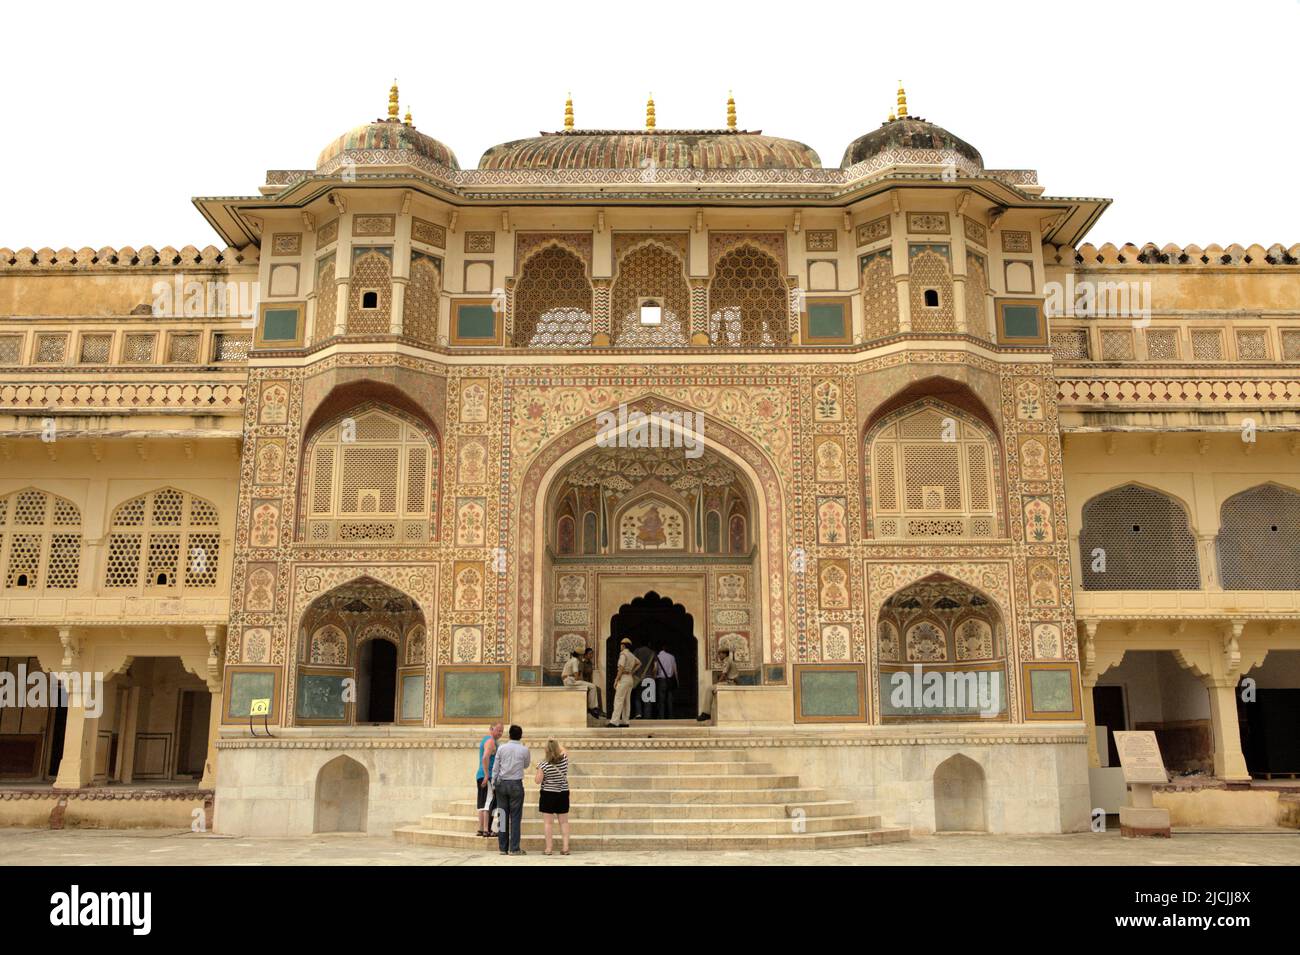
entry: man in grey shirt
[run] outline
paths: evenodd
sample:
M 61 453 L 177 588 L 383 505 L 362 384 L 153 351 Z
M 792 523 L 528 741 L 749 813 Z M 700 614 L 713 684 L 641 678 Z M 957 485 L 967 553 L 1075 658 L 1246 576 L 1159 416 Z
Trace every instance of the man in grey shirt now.
M 492 773 L 492 781 L 497 801 L 499 850 L 501 854 L 522 855 L 527 854 L 520 846 L 524 794 L 523 777 L 531 762 L 530 750 L 520 742 L 523 732 L 520 726 L 512 724 L 509 729 L 509 741 L 497 748 Z

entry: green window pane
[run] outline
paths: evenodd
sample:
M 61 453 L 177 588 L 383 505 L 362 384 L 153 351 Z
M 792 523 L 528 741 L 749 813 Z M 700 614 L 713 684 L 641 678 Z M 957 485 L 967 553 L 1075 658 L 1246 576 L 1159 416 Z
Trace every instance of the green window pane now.
M 251 701 L 255 699 L 274 698 L 274 675 L 269 673 L 247 672 L 236 672 L 231 675 L 229 712 L 232 717 L 248 717 L 250 713 Z
M 841 339 L 846 337 L 846 324 L 843 303 L 810 303 L 808 310 L 808 326 L 810 339 Z
M 1038 339 L 1042 334 L 1039 318 L 1039 311 L 1036 305 L 1008 305 L 1003 307 L 1003 317 L 1004 335 L 1007 339 L 1020 338 Z
M 262 340 L 267 342 L 296 341 L 298 337 L 298 310 L 294 308 L 280 308 L 272 309 L 268 308 L 264 311 Z
M 859 680 L 861 675 L 855 671 L 833 671 L 805 670 L 799 673 L 800 687 L 800 716 L 805 717 L 842 717 L 848 719 L 860 718 Z
M 505 688 L 501 672 L 460 672 L 444 671 L 444 681 L 443 714 L 450 718 L 478 718 L 503 717 L 505 708 Z
M 1030 670 L 1030 677 L 1033 706 L 1034 711 L 1039 713 L 1052 712 L 1071 713 L 1074 709 L 1071 675 L 1068 670 Z
M 400 716 L 401 720 L 422 720 L 424 713 L 425 674 L 405 674 L 402 678 L 401 711 Z
M 461 339 L 495 339 L 495 313 L 491 305 L 461 305 L 457 311 L 457 321 L 456 336 Z
M 345 677 L 341 675 L 302 673 L 299 678 L 297 702 L 297 716 L 304 719 L 325 720 L 341 720 L 345 718 L 346 710 L 343 694 Z

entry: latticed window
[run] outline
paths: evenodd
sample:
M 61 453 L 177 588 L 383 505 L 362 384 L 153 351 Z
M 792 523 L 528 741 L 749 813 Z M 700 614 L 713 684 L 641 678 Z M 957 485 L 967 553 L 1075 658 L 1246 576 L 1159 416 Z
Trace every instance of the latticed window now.
M 940 407 L 928 406 L 889 420 L 870 437 L 866 444 L 874 536 L 880 538 L 996 537 L 996 493 L 993 479 L 991 442 L 985 430 Z
M 1057 329 L 1052 331 L 1052 347 L 1055 360 L 1088 360 L 1089 356 L 1088 334 L 1085 329 Z
M 333 336 L 337 317 L 338 285 L 336 278 L 336 255 L 332 253 L 319 260 L 316 267 L 316 293 L 315 314 L 311 342 L 315 344 Z
M 1179 357 L 1178 338 L 1178 329 L 1159 329 L 1147 328 L 1145 335 L 1148 360 L 1154 361 L 1163 360 L 1175 360 Z
M 550 246 L 530 257 L 524 265 L 513 295 L 514 320 L 512 342 L 515 346 L 539 348 L 585 348 L 591 344 L 593 293 L 584 262 L 575 253 L 558 246 Z
M 392 287 L 392 275 L 391 254 L 387 248 L 354 249 L 346 327 L 347 334 L 387 334 L 390 330 Z
M 306 534 L 308 541 L 323 542 L 335 540 L 422 543 L 432 538 L 433 483 L 437 473 L 437 448 L 428 435 L 421 429 L 392 414 L 374 408 L 342 419 L 324 429 L 312 444 L 306 478 Z
M 220 543 L 217 510 L 210 502 L 171 488 L 164 488 L 126 501 L 116 509 L 110 523 L 104 584 L 106 588 L 174 591 L 193 588 L 214 588 L 217 584 Z
M 23 336 L 19 334 L 2 334 L 0 338 L 0 365 L 11 365 L 18 364 L 21 359 L 23 340 Z
M 410 279 L 406 290 L 403 311 L 403 334 L 425 344 L 435 344 L 442 283 L 441 264 L 436 258 L 417 252 L 411 252 Z
M 1101 356 L 1103 360 L 1119 361 L 1124 360 L 1133 360 L 1135 356 L 1132 333 L 1125 329 L 1104 329 L 1100 332 L 1101 350 Z
M 1221 509 L 1221 525 L 1217 541 L 1221 586 L 1226 590 L 1300 590 L 1300 493 L 1270 484 L 1248 490 L 1226 500 Z
M 119 360 L 124 364 L 148 364 L 154 360 L 156 333 L 131 333 L 125 335 L 122 353 Z
M 611 306 L 612 341 L 615 346 L 632 347 L 670 347 L 685 346 L 689 343 L 690 295 L 681 259 L 665 248 L 654 244 L 639 247 L 629 252 L 620 260 L 612 291 Z M 659 324 L 643 324 L 641 307 L 647 299 L 652 299 L 659 308 Z
M 227 362 L 241 362 L 247 360 L 251 343 L 251 333 L 243 333 L 216 333 L 213 337 L 213 361 L 218 363 Z
M 949 253 L 946 245 L 929 246 L 912 246 L 910 250 L 910 265 L 909 286 L 911 294 L 910 315 L 912 331 L 922 333 L 944 333 L 956 331 L 952 298 L 952 286 L 949 268 Z
M 169 363 L 194 363 L 198 361 L 200 336 L 196 333 L 178 333 L 169 335 L 167 361 Z
M 68 336 L 63 334 L 42 334 L 37 336 L 35 363 L 42 364 L 62 364 L 66 359 Z
M 71 501 L 34 489 L 26 489 L 0 498 L 0 564 L 4 569 L 4 588 L 9 589 L 39 589 L 68 590 L 78 587 L 82 544 L 81 513 Z
M 1193 329 L 1190 333 L 1193 360 L 1221 360 L 1223 356 L 1222 335 L 1218 329 Z
M 967 274 L 965 300 L 968 332 L 977 337 L 988 340 L 992 338 L 988 317 L 987 295 L 989 287 L 986 263 L 984 257 L 973 252 L 968 252 L 966 268 Z
M 729 347 L 769 347 L 789 344 L 789 291 L 776 257 L 751 245 L 743 245 L 722 256 L 715 266 L 709 289 L 709 336 L 711 345 Z
M 1080 553 L 1083 587 L 1087 590 L 1195 590 L 1200 588 L 1199 566 L 1196 546 L 1185 510 L 1175 501 L 1163 494 L 1137 485 L 1126 485 L 1095 497 L 1084 505 L 1080 542 Z
M 862 258 L 861 272 L 864 325 L 864 333 L 868 341 L 887 337 L 897 333 L 899 324 L 896 280 L 893 273 L 892 254 L 888 249 Z
M 82 335 L 78 359 L 79 363 L 88 364 L 102 364 L 108 362 L 113 338 L 112 334 L 100 333 Z

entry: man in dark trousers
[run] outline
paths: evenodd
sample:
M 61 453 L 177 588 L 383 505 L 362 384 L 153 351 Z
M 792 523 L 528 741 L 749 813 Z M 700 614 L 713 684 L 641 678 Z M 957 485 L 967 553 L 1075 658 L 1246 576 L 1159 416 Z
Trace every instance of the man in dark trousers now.
M 658 701 L 658 718 L 663 719 L 673 719 L 675 709 L 674 705 L 675 693 L 678 681 L 677 663 L 673 654 L 669 652 L 664 644 L 660 641 L 657 645 L 657 658 L 659 669 L 659 675 L 656 679 L 656 686 Z
M 660 670 L 656 654 L 647 642 L 634 649 L 634 655 L 639 663 L 635 675 L 637 683 L 633 690 L 633 719 L 655 719 L 655 703 L 657 691 L 657 679 Z M 647 680 L 651 681 L 649 685 L 645 684 Z

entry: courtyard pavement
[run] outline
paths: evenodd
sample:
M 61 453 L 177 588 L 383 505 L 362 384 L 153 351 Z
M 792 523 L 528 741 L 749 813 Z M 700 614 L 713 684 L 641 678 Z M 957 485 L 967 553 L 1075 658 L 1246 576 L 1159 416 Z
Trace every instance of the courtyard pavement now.
M 577 852 L 566 858 L 557 854 L 549 858 L 537 852 L 523 857 L 503 857 L 489 849 L 479 852 L 409 845 L 388 837 L 337 835 L 290 838 L 248 838 L 165 830 L 64 830 L 0 829 L 0 865 L 81 866 L 222 866 L 292 865 L 296 866 L 409 865 L 473 866 L 710 865 L 913 865 L 922 866 L 1059 865 L 1063 866 L 1300 865 L 1300 832 L 1175 833 L 1172 839 L 1123 840 L 1117 831 L 1039 836 L 942 835 L 914 836 L 910 842 L 866 848 L 798 851 Z

